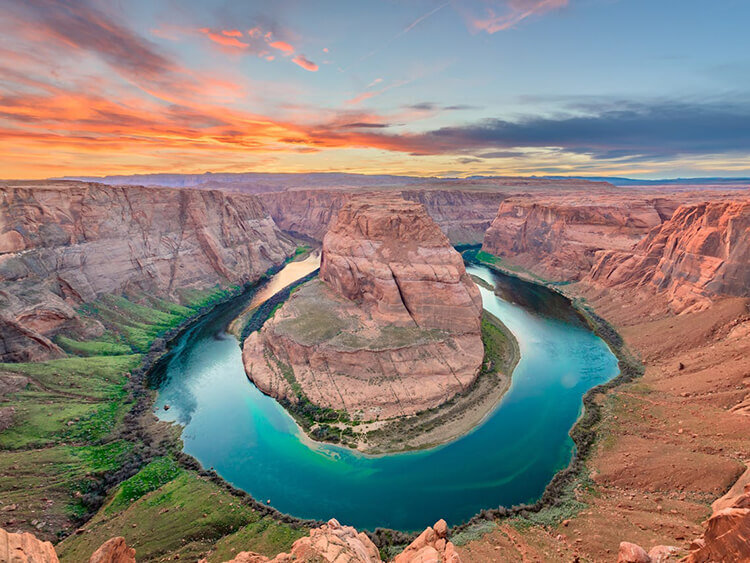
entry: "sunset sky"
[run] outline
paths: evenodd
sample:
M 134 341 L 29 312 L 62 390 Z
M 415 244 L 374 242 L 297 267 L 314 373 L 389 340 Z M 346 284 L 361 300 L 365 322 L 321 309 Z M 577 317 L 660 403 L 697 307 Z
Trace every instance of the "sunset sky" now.
M 0 177 L 13 178 L 165 172 L 326 171 L 427 175 L 518 174 L 616 175 L 638 177 L 710 176 L 750 176 L 750 3 L 746 0 L 350 0 L 346 1 L 270 0 L 259 2 L 176 0 L 0 0 Z

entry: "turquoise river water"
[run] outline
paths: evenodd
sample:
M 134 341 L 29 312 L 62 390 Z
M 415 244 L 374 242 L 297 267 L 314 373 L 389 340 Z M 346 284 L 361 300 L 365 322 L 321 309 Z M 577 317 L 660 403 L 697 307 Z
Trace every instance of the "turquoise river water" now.
M 545 288 L 477 266 L 467 266 L 467 270 L 498 288 L 496 293 L 480 287 L 484 308 L 501 319 L 518 339 L 522 357 L 513 374 L 511 387 L 492 413 L 472 432 L 447 444 L 429 450 L 380 456 L 367 456 L 340 447 L 315 443 L 306 438 L 279 403 L 261 393 L 246 379 L 236 338 L 224 332 L 230 321 L 247 306 L 249 297 L 219 306 L 178 338 L 156 374 L 160 385 L 155 411 L 161 419 L 183 424 L 184 451 L 198 459 L 205 468 L 214 468 L 225 480 L 283 512 L 299 517 L 324 520 L 334 517 L 347 524 L 362 528 L 386 527 L 403 530 L 419 530 L 444 517 L 451 526 L 466 521 L 482 509 L 536 501 L 555 473 L 569 464 L 575 448 L 568 434 L 581 412 L 583 395 L 591 388 L 618 375 L 617 361 L 605 343 L 586 327 L 566 300 Z

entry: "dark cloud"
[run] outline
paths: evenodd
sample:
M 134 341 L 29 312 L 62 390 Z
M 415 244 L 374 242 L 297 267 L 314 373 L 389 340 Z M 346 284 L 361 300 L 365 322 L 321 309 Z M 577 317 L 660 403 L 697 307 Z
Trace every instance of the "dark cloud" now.
M 423 111 L 432 111 L 436 110 L 451 111 L 457 111 L 473 109 L 479 109 L 475 106 L 461 104 L 444 106 L 443 106 L 430 102 L 419 102 L 421 103 L 411 104 L 405 107 L 408 109 Z
M 484 159 L 505 158 L 513 158 L 520 157 L 524 156 L 524 153 L 515 151 L 492 151 L 479 154 L 477 156 Z
M 366 122 L 352 122 L 350 123 L 344 123 L 337 126 L 337 127 L 342 129 L 351 128 L 386 128 L 391 126 L 386 123 L 376 122 L 378 123 Z
M 565 114 L 552 117 L 530 116 L 514 121 L 492 118 L 461 126 L 445 127 L 423 133 L 398 137 L 382 135 L 379 142 L 394 150 L 400 150 L 418 155 L 462 153 L 491 149 L 511 149 L 519 147 L 558 147 L 568 152 L 585 153 L 601 159 L 620 159 L 641 157 L 666 157 L 682 154 L 712 154 L 739 151 L 750 152 L 750 102 L 729 102 L 704 103 L 672 102 L 644 103 L 586 103 L 586 114 L 571 109 Z
M 21 2 L 0 2 L 7 14 L 14 16 L 27 28 L 26 34 L 38 41 L 52 40 L 64 48 L 94 53 L 123 75 L 132 80 L 159 80 L 177 71 L 178 67 L 171 58 L 160 52 L 154 44 L 119 24 L 106 14 L 82 0 L 25 0 Z

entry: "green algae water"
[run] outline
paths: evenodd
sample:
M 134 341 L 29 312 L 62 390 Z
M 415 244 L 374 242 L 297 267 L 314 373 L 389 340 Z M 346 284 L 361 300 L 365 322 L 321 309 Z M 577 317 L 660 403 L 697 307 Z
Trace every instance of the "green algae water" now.
M 314 443 L 303 435 L 291 417 L 275 400 L 260 393 L 245 377 L 238 340 L 225 332 L 228 323 L 247 306 L 249 296 L 219 307 L 179 337 L 155 375 L 160 384 L 156 412 L 160 418 L 183 425 L 184 451 L 240 489 L 286 513 L 302 518 L 325 520 L 332 517 L 359 528 L 387 527 L 406 531 L 419 530 L 444 517 L 451 526 L 465 522 L 482 509 L 516 505 L 537 500 L 555 473 L 569 464 L 575 447 L 568 434 L 581 412 L 583 395 L 591 388 L 618 375 L 617 361 L 605 343 L 585 326 L 567 300 L 546 288 L 496 273 L 482 266 L 467 266 L 467 271 L 497 287 L 497 294 L 480 287 L 484 308 L 501 319 L 517 338 L 522 356 L 513 374 L 511 387 L 491 414 L 472 432 L 447 444 L 429 450 L 369 457 L 338 446 Z

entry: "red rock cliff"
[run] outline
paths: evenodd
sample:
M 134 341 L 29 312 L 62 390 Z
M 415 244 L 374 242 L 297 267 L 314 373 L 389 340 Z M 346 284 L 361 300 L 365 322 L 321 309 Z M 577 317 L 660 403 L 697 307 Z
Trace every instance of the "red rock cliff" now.
M 670 220 L 655 228 L 632 251 L 611 251 L 598 253 L 594 267 L 585 282 L 595 286 L 610 288 L 614 287 L 643 289 L 663 294 L 674 312 L 706 307 L 716 295 L 750 297 L 750 200 L 699 203 L 678 208 Z
M 588 272 L 594 262 L 596 252 L 603 249 L 629 249 L 673 211 L 677 205 L 663 199 L 650 199 L 619 196 L 615 194 L 577 194 L 573 196 L 553 197 L 515 197 L 502 202 L 496 217 L 484 236 L 483 251 L 508 259 L 548 279 L 561 280 L 578 280 Z
M 237 284 L 255 280 L 272 265 L 280 263 L 292 249 L 291 243 L 278 229 L 257 197 L 223 192 L 160 188 L 119 187 L 73 182 L 0 184 L 0 361 L 36 360 L 56 355 L 60 351 L 49 339 L 55 332 L 77 322 L 76 307 L 103 294 L 134 290 L 171 297 L 178 288 L 210 288 L 216 284 Z

